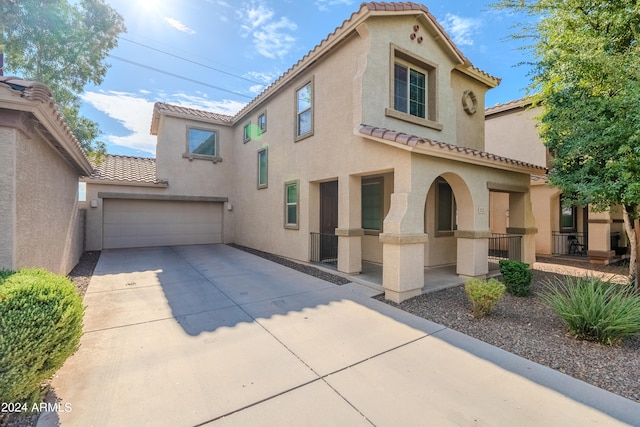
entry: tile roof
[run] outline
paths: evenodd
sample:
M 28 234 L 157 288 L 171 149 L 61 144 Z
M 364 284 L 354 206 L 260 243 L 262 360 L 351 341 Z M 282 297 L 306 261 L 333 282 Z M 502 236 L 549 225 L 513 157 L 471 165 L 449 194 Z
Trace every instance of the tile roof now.
M 518 109 L 526 108 L 532 104 L 532 99 L 528 96 L 518 99 L 509 101 L 505 103 L 495 105 L 491 107 L 485 108 L 485 116 L 496 114 L 502 112 Z
M 190 108 L 178 106 L 160 102 L 154 104 L 154 109 L 158 110 L 158 111 L 203 118 L 203 119 L 214 120 L 231 123 L 234 117 L 226 115 L 207 111 Z
M 25 80 L 14 76 L 0 76 L 0 88 L 5 88 L 9 93 L 9 98 L 3 99 L 9 101 L 12 94 L 19 94 L 20 99 L 26 100 L 38 106 L 45 115 L 37 118 L 41 125 L 47 128 L 47 132 L 51 135 L 52 141 L 50 141 L 62 156 L 85 172 L 90 171 L 91 165 L 89 160 L 84 150 L 75 135 L 64 120 L 63 116 L 55 102 L 54 96 L 50 88 L 43 83 Z M 23 110 L 35 114 L 35 110 L 30 109 Z M 53 132 L 59 135 L 57 139 L 54 137 Z M 48 123 L 41 121 L 47 117 Z M 61 135 L 61 137 L 67 141 L 59 141 Z M 15 105 L 9 108 L 20 108 Z
M 168 184 L 167 180 L 159 180 L 156 176 L 156 162 L 155 158 L 148 158 L 107 154 L 101 162 L 94 164 L 94 173 L 89 178 L 98 180 L 136 183 L 159 184 Z
M 486 152 L 453 144 L 436 141 L 430 139 L 382 128 L 362 124 L 358 132 L 363 135 L 381 139 L 410 147 L 415 147 L 423 144 L 433 149 L 459 153 L 470 158 L 484 159 L 507 165 L 517 166 L 534 169 L 545 172 L 546 168 L 532 164 Z

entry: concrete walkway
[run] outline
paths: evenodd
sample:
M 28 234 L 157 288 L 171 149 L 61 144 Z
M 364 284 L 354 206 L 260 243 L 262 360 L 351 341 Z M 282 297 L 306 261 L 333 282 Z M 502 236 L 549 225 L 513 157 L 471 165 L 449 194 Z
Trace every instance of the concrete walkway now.
M 68 360 L 53 381 L 62 411 L 41 418 L 40 425 L 87 426 L 356 426 L 601 426 L 640 425 L 640 405 L 370 298 L 373 289 L 354 284 L 339 287 L 224 245 L 207 245 L 103 251 L 86 296 L 85 332 L 78 352 Z

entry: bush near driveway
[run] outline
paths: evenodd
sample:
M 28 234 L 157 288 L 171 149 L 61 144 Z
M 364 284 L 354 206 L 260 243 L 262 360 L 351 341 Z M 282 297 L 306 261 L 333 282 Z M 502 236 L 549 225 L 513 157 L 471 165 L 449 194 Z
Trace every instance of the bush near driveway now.
M 499 266 L 507 291 L 512 295 L 522 297 L 528 296 L 531 291 L 531 284 L 533 276 L 533 272 L 530 268 L 529 264 L 523 262 L 512 260 L 499 260 Z
M 54 274 L 41 269 L 23 269 L 17 272 L 0 271 L 0 402 L 23 402 L 28 404 L 40 401 L 40 384 L 58 370 L 69 356 L 77 349 L 82 332 L 82 323 L 84 311 L 81 298 L 71 281 L 66 277 Z
M 481 318 L 490 314 L 494 307 L 501 299 L 505 291 L 505 285 L 494 278 L 488 280 L 476 279 L 471 279 L 466 282 L 464 286 L 465 292 L 472 304 L 472 313 L 475 318 Z
M 596 277 L 575 277 L 567 276 L 563 279 L 557 279 L 552 282 L 547 282 L 546 289 L 540 292 L 540 296 L 564 322 L 573 336 L 579 339 L 591 340 L 610 345 L 618 343 L 625 337 L 640 334 L 640 296 L 633 292 L 632 286 L 620 285 L 604 282 Z

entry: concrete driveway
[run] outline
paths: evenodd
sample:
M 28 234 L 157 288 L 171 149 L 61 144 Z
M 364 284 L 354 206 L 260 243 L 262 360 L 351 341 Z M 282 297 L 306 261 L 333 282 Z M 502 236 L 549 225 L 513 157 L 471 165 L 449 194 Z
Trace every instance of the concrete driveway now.
M 41 425 L 58 421 L 64 426 L 303 426 L 581 426 L 640 425 L 640 405 L 369 298 L 376 292 L 356 284 L 336 286 L 225 245 L 208 245 L 103 251 L 83 303 L 87 306 L 84 331 L 80 349 L 57 374 L 53 384 L 61 401 L 61 412 L 41 418 Z

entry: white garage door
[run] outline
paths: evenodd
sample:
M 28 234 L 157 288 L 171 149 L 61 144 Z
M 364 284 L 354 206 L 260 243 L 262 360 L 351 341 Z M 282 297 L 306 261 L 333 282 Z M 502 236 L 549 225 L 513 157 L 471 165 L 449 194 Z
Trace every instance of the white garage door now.
M 103 210 L 103 247 L 106 249 L 157 246 L 199 244 L 222 243 L 222 219 L 223 203 L 217 202 L 199 202 L 117 199 L 104 199 Z

